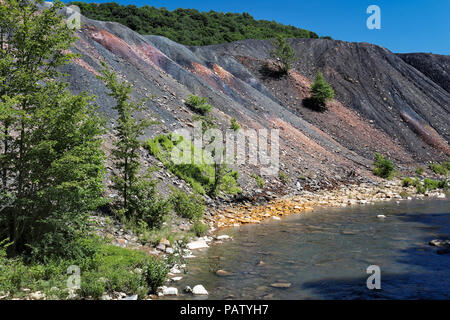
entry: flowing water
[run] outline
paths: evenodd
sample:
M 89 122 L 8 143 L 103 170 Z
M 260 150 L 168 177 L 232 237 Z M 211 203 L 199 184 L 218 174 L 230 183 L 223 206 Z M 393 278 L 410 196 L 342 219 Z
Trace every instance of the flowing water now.
M 424 201 L 403 201 L 398 204 L 393 202 L 347 208 L 327 208 L 258 225 L 249 225 L 224 230 L 220 233 L 232 236 L 233 240 L 206 249 L 193 251 L 196 258 L 187 261 L 188 271 L 176 285 L 181 290 L 187 285 L 201 284 L 210 292 L 209 299 L 414 299 L 450 299 L 450 254 L 437 254 L 437 249 L 427 243 L 434 238 L 450 238 L 450 200 L 429 200 Z M 367 267 L 371 265 L 378 265 L 381 271 L 381 290 L 369 290 L 366 283 L 368 276 Z M 290 288 L 274 288 L 269 285 L 278 282 L 291 283 Z M 231 272 L 231 276 L 221 277 L 214 274 L 219 269 Z M 192 299 L 192 295 L 181 295 L 176 299 Z M 379 214 L 386 215 L 385 219 L 376 218 Z

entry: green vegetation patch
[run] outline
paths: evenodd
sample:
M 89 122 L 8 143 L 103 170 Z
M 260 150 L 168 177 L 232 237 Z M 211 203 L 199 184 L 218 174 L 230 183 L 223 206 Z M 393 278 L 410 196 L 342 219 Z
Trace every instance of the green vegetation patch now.
M 288 38 L 318 38 L 317 34 L 311 31 L 281 24 L 274 21 L 256 20 L 248 13 L 224 13 L 212 11 L 206 12 L 200 12 L 194 9 L 178 9 L 170 11 L 163 7 L 159 8 L 151 7 L 147 5 L 140 7 L 133 5 L 124 6 L 113 2 L 100 4 L 79 2 L 70 2 L 80 8 L 82 14 L 91 19 L 118 22 L 141 34 L 161 35 L 184 45 L 207 45 L 225 43 L 247 39 L 271 39 L 276 34 Z
M 375 153 L 375 159 L 373 171 L 374 175 L 387 179 L 391 179 L 394 175 L 395 168 L 391 160 L 388 159 L 378 153 Z
M 214 191 L 215 174 L 214 165 L 204 162 L 204 154 L 203 150 L 198 150 L 191 142 L 183 141 L 183 137 L 180 136 L 175 138 L 172 134 L 167 135 L 161 135 L 146 141 L 145 148 L 155 157 L 162 162 L 167 169 L 174 174 L 188 183 L 196 193 L 203 195 L 210 194 Z M 239 193 L 241 190 L 238 185 L 238 172 L 231 170 L 221 180 L 219 191 L 230 195 Z M 189 150 L 190 154 L 188 158 L 188 163 L 177 164 L 172 161 L 171 156 L 173 149 L 177 146 L 181 146 L 181 143 L 186 144 L 178 150 Z

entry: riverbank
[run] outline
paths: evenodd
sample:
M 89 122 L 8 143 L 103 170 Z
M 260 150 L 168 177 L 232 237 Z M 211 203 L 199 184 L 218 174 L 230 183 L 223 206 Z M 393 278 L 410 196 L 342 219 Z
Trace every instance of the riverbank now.
M 269 219 L 278 220 L 285 216 L 314 210 L 318 208 L 329 207 L 345 207 L 360 204 L 371 204 L 382 201 L 405 201 L 414 199 L 433 198 L 444 198 L 448 196 L 441 190 L 437 190 L 429 191 L 424 194 L 416 193 L 416 188 L 412 186 L 404 187 L 399 179 L 378 184 L 366 184 L 343 186 L 330 190 L 323 190 L 315 192 L 304 191 L 303 193 L 293 196 L 286 196 L 268 202 L 262 205 L 254 205 L 247 203 L 231 206 L 222 210 L 212 211 L 210 216 L 204 219 L 213 227 L 213 230 L 239 226 L 246 224 L 259 224 Z

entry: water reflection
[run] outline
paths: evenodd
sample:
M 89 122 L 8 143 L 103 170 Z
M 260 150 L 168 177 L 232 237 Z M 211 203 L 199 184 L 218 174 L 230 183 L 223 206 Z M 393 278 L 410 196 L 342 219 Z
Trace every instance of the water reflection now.
M 204 285 L 210 293 L 209 298 L 216 299 L 398 299 L 450 299 L 450 255 L 437 255 L 435 249 L 427 244 L 431 239 L 450 237 L 450 201 L 446 200 L 396 202 L 340 209 L 329 209 L 286 218 L 280 221 L 225 230 L 223 233 L 231 235 L 235 240 L 195 253 L 198 258 L 188 261 L 189 272 L 177 285 L 181 290 L 185 286 Z M 381 291 L 369 291 L 366 286 L 366 268 L 372 264 L 381 266 Z M 290 288 L 272 288 L 272 283 L 291 283 Z M 222 277 L 214 274 L 219 269 L 229 272 L 230 276 Z M 193 299 L 189 294 L 177 299 Z M 376 218 L 380 214 L 387 215 L 386 219 Z

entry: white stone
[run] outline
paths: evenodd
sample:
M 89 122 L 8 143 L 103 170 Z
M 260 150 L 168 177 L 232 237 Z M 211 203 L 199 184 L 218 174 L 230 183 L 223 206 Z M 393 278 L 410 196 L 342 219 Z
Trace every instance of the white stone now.
M 275 220 L 281 220 L 281 218 L 277 216 L 272 216 L 272 219 Z
M 174 252 L 173 248 L 172 248 L 169 247 L 165 249 L 165 252 L 169 254 L 173 254 Z
M 176 277 L 174 277 L 169 280 L 176 282 L 177 281 L 179 281 L 183 278 L 180 276 Z
M 175 266 L 170 269 L 170 273 L 175 274 L 179 274 L 182 272 Z
M 178 294 L 178 289 L 174 287 L 170 287 L 163 289 L 163 290 L 162 294 L 165 296 L 177 296 Z
M 381 219 L 385 219 L 387 217 L 384 215 L 377 215 L 377 218 Z
M 208 293 L 206 289 L 201 285 L 197 285 L 193 287 L 192 292 L 195 295 L 208 295 Z
M 198 240 L 196 241 L 194 241 L 187 244 L 187 248 L 192 250 L 196 249 L 207 248 L 209 247 L 205 240 Z
M 220 235 L 219 237 L 218 235 L 216 239 L 219 240 L 225 240 L 230 239 L 230 236 L 226 235 Z

